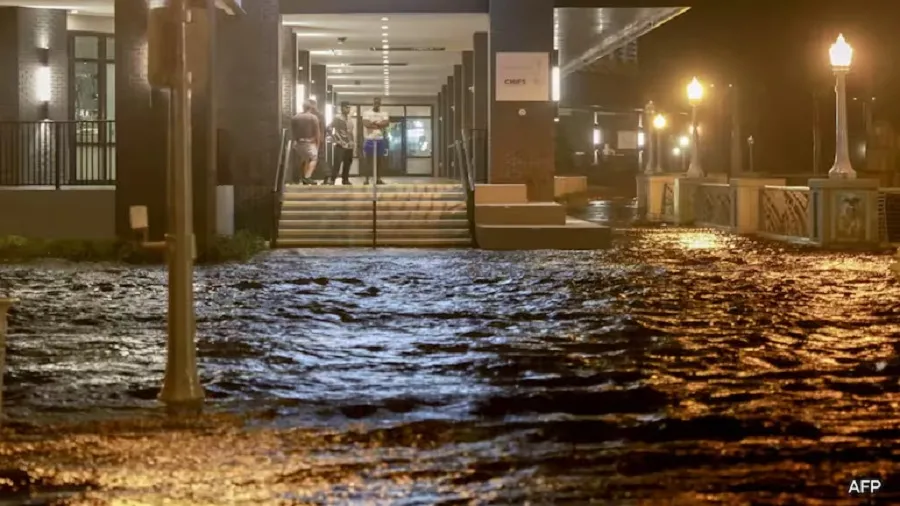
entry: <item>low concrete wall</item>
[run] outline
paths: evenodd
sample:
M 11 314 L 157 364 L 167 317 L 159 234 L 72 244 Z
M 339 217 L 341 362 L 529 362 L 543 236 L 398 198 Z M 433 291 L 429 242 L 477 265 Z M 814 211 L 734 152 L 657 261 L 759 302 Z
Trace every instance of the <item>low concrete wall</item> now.
M 74 188 L 61 190 L 25 188 L 0 188 L 0 236 L 12 235 L 26 237 L 50 239 L 115 239 L 115 189 L 111 187 Z

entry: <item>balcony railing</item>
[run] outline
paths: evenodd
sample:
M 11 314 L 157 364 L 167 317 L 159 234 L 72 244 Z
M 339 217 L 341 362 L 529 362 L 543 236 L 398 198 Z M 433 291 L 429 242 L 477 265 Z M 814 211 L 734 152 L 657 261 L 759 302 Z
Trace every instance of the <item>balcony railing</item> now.
M 0 186 L 39 186 L 60 188 L 66 186 L 93 186 L 114 185 L 116 176 L 115 135 L 115 122 L 111 120 L 85 121 L 0 122 Z

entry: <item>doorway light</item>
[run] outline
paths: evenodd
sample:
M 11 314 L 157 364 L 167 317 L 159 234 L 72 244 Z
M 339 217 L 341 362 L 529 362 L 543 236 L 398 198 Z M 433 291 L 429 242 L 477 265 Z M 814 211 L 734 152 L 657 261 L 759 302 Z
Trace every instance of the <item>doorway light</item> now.
M 601 143 L 602 137 L 600 128 L 595 127 L 593 130 L 593 134 L 592 139 L 594 147 L 595 146 L 599 146 Z
M 296 88 L 296 111 L 302 110 L 302 106 L 305 101 L 305 84 L 298 84 Z
M 558 102 L 560 99 L 560 68 L 557 66 L 553 66 L 551 74 L 551 90 L 552 100 Z
M 49 66 L 40 66 L 37 70 L 35 82 L 35 90 L 37 99 L 39 102 L 46 103 L 50 102 L 52 98 L 51 71 Z
M 331 102 L 326 104 L 325 113 L 325 121 L 326 125 L 330 125 L 332 122 L 334 115 L 334 106 Z

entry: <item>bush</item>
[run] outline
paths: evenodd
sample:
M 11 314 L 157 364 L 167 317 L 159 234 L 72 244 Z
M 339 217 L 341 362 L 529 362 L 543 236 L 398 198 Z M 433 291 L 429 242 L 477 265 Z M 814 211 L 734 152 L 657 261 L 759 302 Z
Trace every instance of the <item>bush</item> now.
M 54 240 L 8 236 L 0 238 L 0 263 L 17 263 L 43 259 L 58 259 L 76 262 L 120 262 L 134 264 L 161 264 L 166 260 L 162 251 L 142 248 L 136 244 L 117 240 L 80 240 L 64 239 Z M 218 237 L 210 246 L 204 257 L 198 259 L 198 263 L 217 263 L 233 261 L 247 261 L 268 248 L 264 239 L 244 231 L 240 231 L 231 237 Z

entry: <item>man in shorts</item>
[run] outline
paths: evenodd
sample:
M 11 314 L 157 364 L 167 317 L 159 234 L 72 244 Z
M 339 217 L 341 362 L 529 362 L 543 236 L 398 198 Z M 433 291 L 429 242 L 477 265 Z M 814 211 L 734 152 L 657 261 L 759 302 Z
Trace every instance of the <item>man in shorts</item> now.
M 294 150 L 297 161 L 293 184 L 301 183 L 305 185 L 316 185 L 315 181 L 310 178 L 315 170 L 318 159 L 318 150 L 321 140 L 321 130 L 317 116 L 313 111 L 313 105 L 308 101 L 303 104 L 302 112 L 295 116 L 291 122 L 292 137 L 294 142 Z

